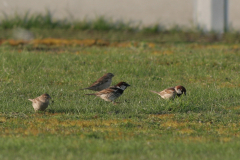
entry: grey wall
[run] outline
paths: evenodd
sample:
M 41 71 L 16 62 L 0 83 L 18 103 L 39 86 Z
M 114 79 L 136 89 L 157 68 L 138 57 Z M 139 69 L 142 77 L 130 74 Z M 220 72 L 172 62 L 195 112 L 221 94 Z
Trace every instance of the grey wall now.
M 30 11 L 30 13 L 46 13 L 46 9 L 49 9 L 53 14 L 54 18 L 62 18 L 75 19 L 94 18 L 101 15 L 111 18 L 114 20 L 118 20 L 140 22 L 145 25 L 149 25 L 159 23 L 167 27 L 170 27 L 174 25 L 189 27 L 193 27 L 194 4 L 194 0 L 40 0 L 0 0 L 0 17 L 2 17 L 4 12 L 8 15 L 12 15 L 17 12 L 19 14 L 23 14 L 27 12 L 25 11 Z M 240 0 L 229 0 L 229 22 L 232 28 L 240 30 Z
M 229 0 L 229 24 L 230 28 L 232 28 L 236 30 L 240 30 L 240 0 Z

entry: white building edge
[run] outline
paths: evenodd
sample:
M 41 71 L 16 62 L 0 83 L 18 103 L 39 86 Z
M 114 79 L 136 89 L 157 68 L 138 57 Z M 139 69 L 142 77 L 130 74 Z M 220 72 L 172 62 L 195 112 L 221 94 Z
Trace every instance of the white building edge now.
M 46 0 L 23 0 L 19 1 L 15 0 L 0 0 L 0 17 L 3 18 L 5 13 L 5 15 L 24 14 L 28 11 L 31 13 L 46 13 L 46 9 L 52 13 L 54 18 L 58 19 L 62 19 L 66 18 L 70 20 L 74 20 L 93 19 L 99 16 L 103 16 L 111 19 L 114 21 L 119 20 L 127 22 L 131 21 L 133 22 L 140 23 L 145 26 L 156 24 L 159 24 L 167 28 L 169 27 L 178 26 L 186 28 L 190 28 L 197 26 L 207 31 L 213 30 L 218 32 L 222 32 L 226 29 L 233 30 L 240 30 L 240 0 L 50 0 L 52 1 Z

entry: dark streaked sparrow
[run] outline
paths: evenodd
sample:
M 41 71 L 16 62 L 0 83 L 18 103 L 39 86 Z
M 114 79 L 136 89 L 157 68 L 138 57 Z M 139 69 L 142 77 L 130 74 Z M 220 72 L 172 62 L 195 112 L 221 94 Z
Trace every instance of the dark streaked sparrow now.
M 29 99 L 27 100 L 32 101 L 32 105 L 36 113 L 37 110 L 38 111 L 43 111 L 48 107 L 49 103 L 49 101 L 51 98 L 48 94 L 44 94 L 34 99 Z
M 109 87 L 109 88 L 103 90 L 96 93 L 90 94 L 85 94 L 88 95 L 94 95 L 99 97 L 106 101 L 109 101 L 114 103 L 114 100 L 121 96 L 126 88 L 129 86 L 131 86 L 125 82 L 119 82 L 117 85 Z
M 83 89 L 87 89 L 96 91 L 100 91 L 107 88 L 111 85 L 112 80 L 112 76 L 113 77 L 115 76 L 111 73 L 107 73 L 105 74 L 100 78 L 96 81 L 90 86 L 86 88 Z
M 178 98 L 180 96 L 184 93 L 186 96 L 186 89 L 182 86 L 174 86 L 176 87 L 171 87 L 164 90 L 160 92 L 152 91 L 150 91 L 159 95 L 164 99 L 174 99 L 177 94 Z

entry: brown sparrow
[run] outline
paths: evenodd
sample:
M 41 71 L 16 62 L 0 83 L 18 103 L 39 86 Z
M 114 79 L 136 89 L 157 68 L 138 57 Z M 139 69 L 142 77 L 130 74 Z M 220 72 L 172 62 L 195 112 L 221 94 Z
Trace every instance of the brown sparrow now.
M 32 105 L 36 113 L 37 110 L 38 111 L 43 111 L 48 107 L 49 103 L 49 101 L 51 98 L 48 94 L 44 94 L 34 99 L 29 99 L 27 100 L 32 101 Z
M 88 95 L 94 95 L 99 97 L 106 101 L 109 101 L 114 103 L 114 100 L 121 96 L 126 88 L 129 86 L 131 86 L 125 82 L 119 82 L 117 85 L 109 87 L 109 88 L 103 90 L 96 93 L 90 94 L 85 94 Z
M 178 85 L 180 86 L 171 87 L 164 90 L 160 92 L 152 91 L 150 91 L 159 95 L 164 99 L 174 99 L 176 95 L 179 97 L 183 94 L 187 95 L 186 94 L 186 89 L 182 86 Z
M 112 80 L 112 76 L 113 77 L 115 76 L 111 73 L 107 73 L 105 74 L 100 78 L 96 81 L 90 86 L 87 88 L 83 88 L 86 89 L 97 91 L 100 91 L 107 88 L 111 85 Z

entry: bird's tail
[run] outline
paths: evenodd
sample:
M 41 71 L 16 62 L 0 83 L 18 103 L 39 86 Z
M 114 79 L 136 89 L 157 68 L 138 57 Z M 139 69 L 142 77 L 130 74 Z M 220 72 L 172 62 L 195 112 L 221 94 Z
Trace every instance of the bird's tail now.
M 158 94 L 158 92 L 150 90 L 152 92 Z
M 33 102 L 33 99 L 28 99 L 28 100 Z

